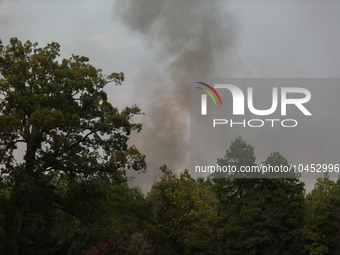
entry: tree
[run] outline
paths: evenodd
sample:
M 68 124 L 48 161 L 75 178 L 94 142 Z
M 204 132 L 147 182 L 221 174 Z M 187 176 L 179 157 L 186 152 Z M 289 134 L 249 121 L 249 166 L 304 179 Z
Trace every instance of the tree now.
M 143 251 L 150 248 L 147 242 L 141 243 L 138 238 L 142 233 L 145 220 L 146 221 L 144 213 L 149 211 L 148 208 L 150 204 L 146 202 L 145 197 L 138 188 L 129 188 L 127 185 L 121 184 L 108 185 L 101 180 L 91 182 L 94 187 L 96 192 L 92 196 L 101 196 L 92 204 L 96 209 L 97 215 L 86 220 L 68 214 L 63 211 L 59 211 L 59 221 L 53 229 L 53 237 L 56 241 L 63 249 L 58 249 L 58 254 L 98 254 L 97 251 L 101 254 L 144 254 Z M 140 248 L 134 253 L 136 247 Z M 82 214 L 83 217 L 88 217 L 87 215 Z M 102 189 L 106 190 L 103 192 L 99 191 Z M 68 191 L 64 190 L 67 196 Z M 89 207 L 85 203 L 85 208 Z
M 58 60 L 60 44 L 53 42 L 40 49 L 37 43 L 27 42 L 23 44 L 16 38 L 11 38 L 10 45 L 4 46 L 0 40 L 0 91 L 1 97 L 0 108 L 0 155 L 1 177 L 0 183 L 2 191 L 0 198 L 3 223 L 1 230 L 3 243 L 2 247 L 4 254 L 49 254 L 51 244 L 49 240 L 51 226 L 55 221 L 59 210 L 82 219 L 84 215 L 88 216 L 95 213 L 88 198 L 95 194 L 91 180 L 98 178 L 106 178 L 111 183 L 126 183 L 125 169 L 130 167 L 137 171 L 146 170 L 145 157 L 133 146 L 128 148 L 127 143 L 131 131 L 139 132 L 142 126 L 138 123 L 133 123 L 133 117 L 142 113 L 137 106 L 128 107 L 120 112 L 109 103 L 103 87 L 112 82 L 119 86 L 124 79 L 123 73 L 113 73 L 109 75 L 103 75 L 101 70 L 94 67 L 88 63 L 88 58 L 74 55 L 70 58 Z M 22 160 L 14 155 L 17 150 L 25 150 Z M 70 191 L 67 196 L 61 191 L 65 186 Z
M 289 174 L 291 175 L 284 174 L 269 175 L 272 178 L 261 179 L 256 191 L 259 196 L 259 206 L 261 210 L 262 221 L 260 230 L 265 229 L 268 250 L 267 254 L 270 254 L 270 249 L 278 254 L 302 254 L 304 251 L 301 229 L 303 228 L 303 220 L 306 213 L 304 195 L 304 183 L 295 174 L 295 178 L 287 178 L 287 176 L 293 177 L 294 173 Z M 274 152 L 261 164 L 269 166 L 289 166 L 288 160 L 278 152 Z
M 304 185 L 299 179 L 259 178 L 248 178 L 251 177 L 258 177 L 258 175 L 240 175 L 236 174 L 235 176 L 231 175 L 225 176 L 228 178 L 219 178 L 213 179 L 213 187 L 220 201 L 219 212 L 221 219 L 219 223 L 218 236 L 218 254 L 299 254 L 302 248 L 293 240 L 296 236 L 300 237 L 298 233 L 299 229 L 299 223 L 303 220 L 304 196 Z M 218 164 L 222 166 L 236 166 L 238 171 L 241 166 L 256 166 L 254 148 L 240 137 L 237 137 L 231 144 L 224 158 L 218 160 Z M 262 165 L 270 165 L 275 166 L 288 165 L 288 160 L 277 152 L 271 154 Z
M 252 223 L 254 219 L 254 215 L 258 214 L 258 208 L 256 208 L 256 193 L 254 192 L 256 180 L 254 179 L 248 179 L 246 175 L 242 176 L 236 172 L 235 174 L 230 174 L 213 179 L 215 193 L 220 201 L 219 212 L 221 219 L 219 223 L 220 227 L 218 230 L 219 250 L 219 254 L 223 254 L 226 252 L 232 254 L 251 254 L 255 249 L 252 243 L 246 243 L 249 235 L 244 232 L 249 232 Z M 235 166 L 238 172 L 241 166 L 254 166 L 256 158 L 254 151 L 254 147 L 249 144 L 240 137 L 237 137 L 231 144 L 224 157 L 216 160 L 219 166 Z M 244 177 L 242 178 L 233 178 L 235 177 Z
M 211 241 L 213 238 L 213 228 L 217 220 L 217 209 L 218 201 L 209 186 L 195 180 L 190 176 L 187 170 L 180 174 L 179 178 L 173 171 L 164 166 L 160 168 L 163 173 L 162 179 L 158 183 L 154 184 L 146 199 L 153 205 L 150 212 L 150 220 L 148 220 L 148 226 L 145 232 L 146 239 L 151 243 L 155 254 L 208 254 L 211 250 Z
M 340 200 L 339 179 L 337 182 L 330 180 L 327 171 L 322 178 L 317 178 L 314 188 L 307 197 L 308 213 L 305 218 L 306 224 L 303 230 L 304 241 L 305 247 L 309 254 L 340 254 L 340 224 L 339 226 L 340 218 Z

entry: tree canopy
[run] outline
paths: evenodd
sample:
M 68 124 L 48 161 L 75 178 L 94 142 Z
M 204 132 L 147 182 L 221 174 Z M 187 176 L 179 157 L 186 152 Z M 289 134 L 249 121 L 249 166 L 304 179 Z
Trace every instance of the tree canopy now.
M 105 178 L 112 183 L 122 183 L 126 182 L 125 169 L 130 167 L 137 171 L 146 170 L 145 157 L 134 146 L 128 147 L 127 142 L 132 131 L 140 132 L 142 125 L 133 121 L 134 116 L 141 114 L 141 110 L 136 106 L 128 107 L 120 112 L 109 103 L 103 87 L 112 82 L 119 86 L 124 79 L 123 73 L 113 73 L 109 75 L 103 75 L 101 70 L 91 65 L 88 58 L 74 55 L 68 59 L 59 59 L 60 45 L 54 42 L 41 49 L 37 43 L 24 43 L 13 37 L 7 47 L 0 43 L 0 145 L 1 187 L 12 191 L 2 195 L 1 199 L 12 206 L 12 215 L 5 215 L 11 234 L 7 233 L 8 245 L 13 247 L 15 255 L 33 243 L 39 242 L 38 238 L 33 237 L 32 228 L 36 228 L 40 221 L 42 231 L 50 222 L 57 207 L 72 214 L 77 214 L 77 209 L 70 199 L 77 199 L 92 194 L 89 179 Z M 67 186 L 72 191 L 69 197 L 61 196 L 60 190 Z M 17 150 L 24 150 L 24 156 L 20 159 L 16 154 Z M 41 232 L 41 238 L 47 233 Z
M 24 45 L 17 38 L 12 38 L 8 46 L 0 45 L 0 71 L 1 75 L 0 86 L 0 93 L 2 97 L 0 113 L 0 161 L 2 174 L 13 175 L 15 171 L 24 170 L 27 174 L 34 175 L 42 173 L 67 173 L 68 177 L 74 177 L 78 174 L 89 175 L 98 172 L 113 173 L 120 169 L 124 169 L 127 164 L 137 170 L 145 169 L 144 158 L 133 148 L 128 149 L 127 144 L 128 137 L 132 131 L 141 131 L 141 124 L 132 122 L 133 117 L 142 113 L 137 106 L 128 107 L 120 112 L 109 103 L 103 87 L 112 81 L 119 86 L 124 79 L 124 75 L 120 73 L 113 73 L 107 76 L 102 74 L 101 70 L 94 67 L 88 63 L 89 58 L 72 55 L 70 59 L 58 60 L 59 52 L 59 44 L 52 42 L 42 49 L 28 41 Z M 23 162 L 18 162 L 12 154 L 22 142 L 26 148 Z

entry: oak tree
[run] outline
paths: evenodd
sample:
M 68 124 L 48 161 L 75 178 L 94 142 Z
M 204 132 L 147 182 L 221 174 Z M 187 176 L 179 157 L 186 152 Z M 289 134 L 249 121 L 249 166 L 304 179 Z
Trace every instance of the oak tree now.
M 126 181 L 125 168 L 131 168 L 137 171 L 146 170 L 145 157 L 134 146 L 128 147 L 127 142 L 132 131 L 140 132 L 142 125 L 134 122 L 134 117 L 142 113 L 137 106 L 128 107 L 121 111 L 111 105 L 103 88 L 110 83 L 120 85 L 124 79 L 123 73 L 113 73 L 105 76 L 101 70 L 91 65 L 88 58 L 76 55 L 68 59 L 60 59 L 60 47 L 58 43 L 52 42 L 42 49 L 35 43 L 28 42 L 24 43 L 13 37 L 7 47 L 0 41 L 0 177 L 2 221 L 1 232 L 3 254 L 53 254 L 48 252 L 51 225 L 60 209 L 81 219 L 95 211 L 88 203 L 93 194 L 91 179 L 105 178 L 111 183 L 121 183 Z M 69 196 L 60 196 L 60 190 L 67 186 Z

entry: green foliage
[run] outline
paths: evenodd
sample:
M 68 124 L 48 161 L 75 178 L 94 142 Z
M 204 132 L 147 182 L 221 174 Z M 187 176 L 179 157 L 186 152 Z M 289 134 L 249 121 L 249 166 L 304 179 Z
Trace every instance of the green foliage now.
M 151 214 L 153 224 L 150 225 L 148 238 L 152 240 L 156 254 L 207 254 L 211 249 L 211 243 L 213 228 L 217 219 L 217 207 L 218 201 L 208 185 L 196 182 L 189 174 L 187 170 L 178 177 L 169 169 L 165 166 L 160 168 L 163 173 L 162 180 L 154 185 L 147 197 L 153 206 Z
M 104 76 L 101 71 L 88 63 L 89 58 L 72 55 L 69 59 L 58 59 L 60 45 L 54 42 L 41 49 L 37 43 L 27 42 L 23 44 L 16 38 L 12 38 L 8 46 L 0 45 L 0 154 L 1 186 L 0 205 L 2 225 L 0 230 L 3 254 L 52 254 L 58 250 L 60 240 L 56 246 L 54 240 L 55 233 L 50 231 L 59 221 L 60 217 L 68 218 L 69 224 L 76 229 L 86 223 L 90 222 L 98 211 L 97 203 L 101 203 L 105 196 L 102 188 L 94 181 L 99 178 L 106 180 L 113 184 L 126 183 L 125 169 L 130 167 L 138 172 L 146 169 L 144 157 L 134 146 L 128 147 L 127 142 L 132 131 L 140 132 L 141 124 L 133 122 L 133 117 L 142 113 L 137 106 L 128 107 L 120 112 L 109 103 L 104 88 L 107 84 L 113 82 L 118 86 L 124 79 L 123 73 L 114 73 Z M 25 150 L 23 159 L 15 158 L 15 151 L 21 148 Z M 68 234 L 73 235 L 71 230 Z
M 309 254 L 340 254 L 340 224 L 339 226 L 340 218 L 340 192 L 338 182 L 329 179 L 328 173 L 326 173 L 322 178 L 318 178 L 314 188 L 308 198 L 308 213 L 306 216 L 306 224 L 303 231 L 305 242 L 305 247 Z
M 222 179 L 213 179 L 213 186 L 220 201 L 219 212 L 221 217 L 220 226 L 218 230 L 219 247 L 217 253 L 222 254 L 300 254 L 302 248 L 294 238 L 299 237 L 299 225 L 303 217 L 304 199 L 303 194 L 304 188 L 304 184 L 297 179 L 272 179 L 224 178 Z M 223 165 L 233 165 L 238 167 L 243 166 L 255 166 L 255 156 L 253 147 L 245 142 L 240 136 L 235 141 L 233 141 L 224 158 L 218 160 L 218 164 Z M 272 153 L 263 164 L 266 165 L 284 165 L 288 164 L 287 160 L 278 153 Z
M 240 167 L 243 166 L 256 166 L 255 161 L 256 159 L 253 146 L 252 146 L 245 141 L 239 136 L 233 141 L 232 141 L 230 146 L 227 150 L 225 156 L 217 159 L 217 164 L 221 166 L 231 166 L 236 167 L 237 171 L 236 173 L 220 174 L 212 177 L 223 178 L 231 178 L 235 177 L 240 178 L 246 178 L 250 175 L 247 173 L 239 173 Z

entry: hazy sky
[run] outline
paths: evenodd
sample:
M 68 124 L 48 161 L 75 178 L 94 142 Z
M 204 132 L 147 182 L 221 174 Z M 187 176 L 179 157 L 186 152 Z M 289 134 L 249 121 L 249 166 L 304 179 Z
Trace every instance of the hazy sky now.
M 244 77 L 244 78 L 287 77 L 296 78 L 339 77 L 340 55 L 338 48 L 340 44 L 340 1 L 323 1 L 253 0 L 214 1 L 192 0 L 180 1 L 142 0 L 62 1 L 25 0 L 0 0 L 0 39 L 7 45 L 11 37 L 17 37 L 22 41 L 38 42 L 42 47 L 53 40 L 61 44 L 61 57 L 67 58 L 72 54 L 88 56 L 92 65 L 103 69 L 104 73 L 125 72 L 126 79 L 122 86 L 118 87 L 108 85 L 106 89 L 111 103 L 121 109 L 136 103 L 145 112 L 144 123 L 144 131 L 131 140 L 148 158 L 149 172 L 144 175 L 137 175 L 135 182 L 146 190 L 155 179 L 155 170 L 164 163 L 180 172 L 189 166 L 188 148 L 189 143 L 188 118 L 189 84 L 192 79 L 205 78 Z

